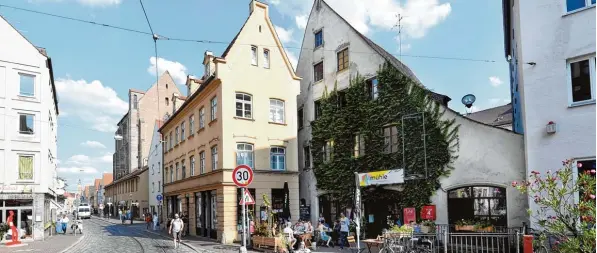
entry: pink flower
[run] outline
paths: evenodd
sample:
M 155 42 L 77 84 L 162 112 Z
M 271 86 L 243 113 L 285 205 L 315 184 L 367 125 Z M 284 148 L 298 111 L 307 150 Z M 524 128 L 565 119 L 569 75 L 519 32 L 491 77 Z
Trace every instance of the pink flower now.
M 553 171 L 549 170 L 547 172 L 548 174 L 552 174 L 550 173 Z
M 532 174 L 537 175 L 541 173 L 537 171 L 531 171 Z
M 577 168 L 582 168 L 582 163 L 580 162 L 577 163 Z
M 513 187 L 516 187 L 518 183 L 515 181 L 513 181 L 512 184 Z
M 589 196 L 591 199 L 595 199 L 596 197 L 594 194 L 590 194 Z
M 592 174 L 595 174 L 596 172 L 596 170 L 592 169 L 594 170 L 590 170 L 591 175 Z

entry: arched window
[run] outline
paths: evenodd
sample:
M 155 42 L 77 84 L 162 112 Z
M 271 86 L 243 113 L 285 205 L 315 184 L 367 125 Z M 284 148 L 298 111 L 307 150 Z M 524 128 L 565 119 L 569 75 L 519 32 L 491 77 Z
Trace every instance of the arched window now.
M 448 191 L 448 218 L 450 224 L 454 224 L 460 220 L 487 220 L 492 224 L 496 226 L 507 226 L 507 214 L 506 189 L 501 187 L 485 186 L 469 186 L 455 189 Z

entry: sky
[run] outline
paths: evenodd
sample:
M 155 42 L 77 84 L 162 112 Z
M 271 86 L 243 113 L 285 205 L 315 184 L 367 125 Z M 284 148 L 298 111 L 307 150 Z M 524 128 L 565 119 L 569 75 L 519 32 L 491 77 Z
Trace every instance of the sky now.
M 0 6 L 0 14 L 36 46 L 45 47 L 52 60 L 59 101 L 58 140 L 58 174 L 67 180 L 67 190 L 75 190 L 79 178 L 84 186 L 90 184 L 104 172 L 112 172 L 112 158 L 116 125 L 128 109 L 127 98 L 129 89 L 147 90 L 155 81 L 155 55 L 153 41 L 150 35 L 111 28 Z M 501 1 L 446 0 L 327 0 L 325 1 L 356 28 L 391 53 L 398 56 L 401 47 L 401 60 L 410 67 L 424 85 L 434 91 L 451 97 L 450 108 L 461 112 L 465 111 L 460 99 L 469 92 L 477 97 L 473 111 L 510 103 L 508 67 L 504 54 Z M 142 0 L 154 33 L 170 38 L 212 41 L 205 43 L 165 40 L 157 40 L 158 56 L 157 62 L 159 74 L 168 69 L 182 92 L 186 91 L 184 84 L 187 75 L 203 76 L 202 55 L 207 49 L 219 56 L 239 30 L 249 14 L 249 0 Z M 3 0 L 0 4 L 151 33 L 140 3 L 136 0 Z M 305 27 L 313 0 L 263 0 L 270 5 L 270 17 L 292 62 L 296 64 Z M 477 59 L 482 61 L 443 59 L 439 58 L 456 58 Z M 398 28 L 399 13 L 402 19 Z

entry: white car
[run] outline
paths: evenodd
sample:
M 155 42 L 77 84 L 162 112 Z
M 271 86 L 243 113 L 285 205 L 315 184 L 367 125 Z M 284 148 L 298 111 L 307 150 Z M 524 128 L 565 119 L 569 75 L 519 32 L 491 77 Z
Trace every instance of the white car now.
M 91 208 L 87 205 L 80 205 L 77 210 L 77 214 L 80 220 L 81 219 L 85 218 L 90 219 L 91 217 Z

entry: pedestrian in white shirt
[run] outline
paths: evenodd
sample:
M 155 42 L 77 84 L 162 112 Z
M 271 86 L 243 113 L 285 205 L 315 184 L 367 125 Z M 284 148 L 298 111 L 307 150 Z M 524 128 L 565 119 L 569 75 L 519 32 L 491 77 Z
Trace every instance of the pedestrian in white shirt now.
M 184 223 L 181 218 L 180 220 L 178 213 L 177 215 L 176 213 L 174 218 L 171 222 L 169 230 L 169 234 L 172 234 L 174 238 L 174 242 L 175 248 L 178 248 L 179 246 L 180 241 L 182 232 L 184 228 Z
M 157 230 L 158 224 L 158 216 L 156 211 L 155 213 L 154 211 L 152 220 L 153 222 L 153 229 L 154 231 Z

